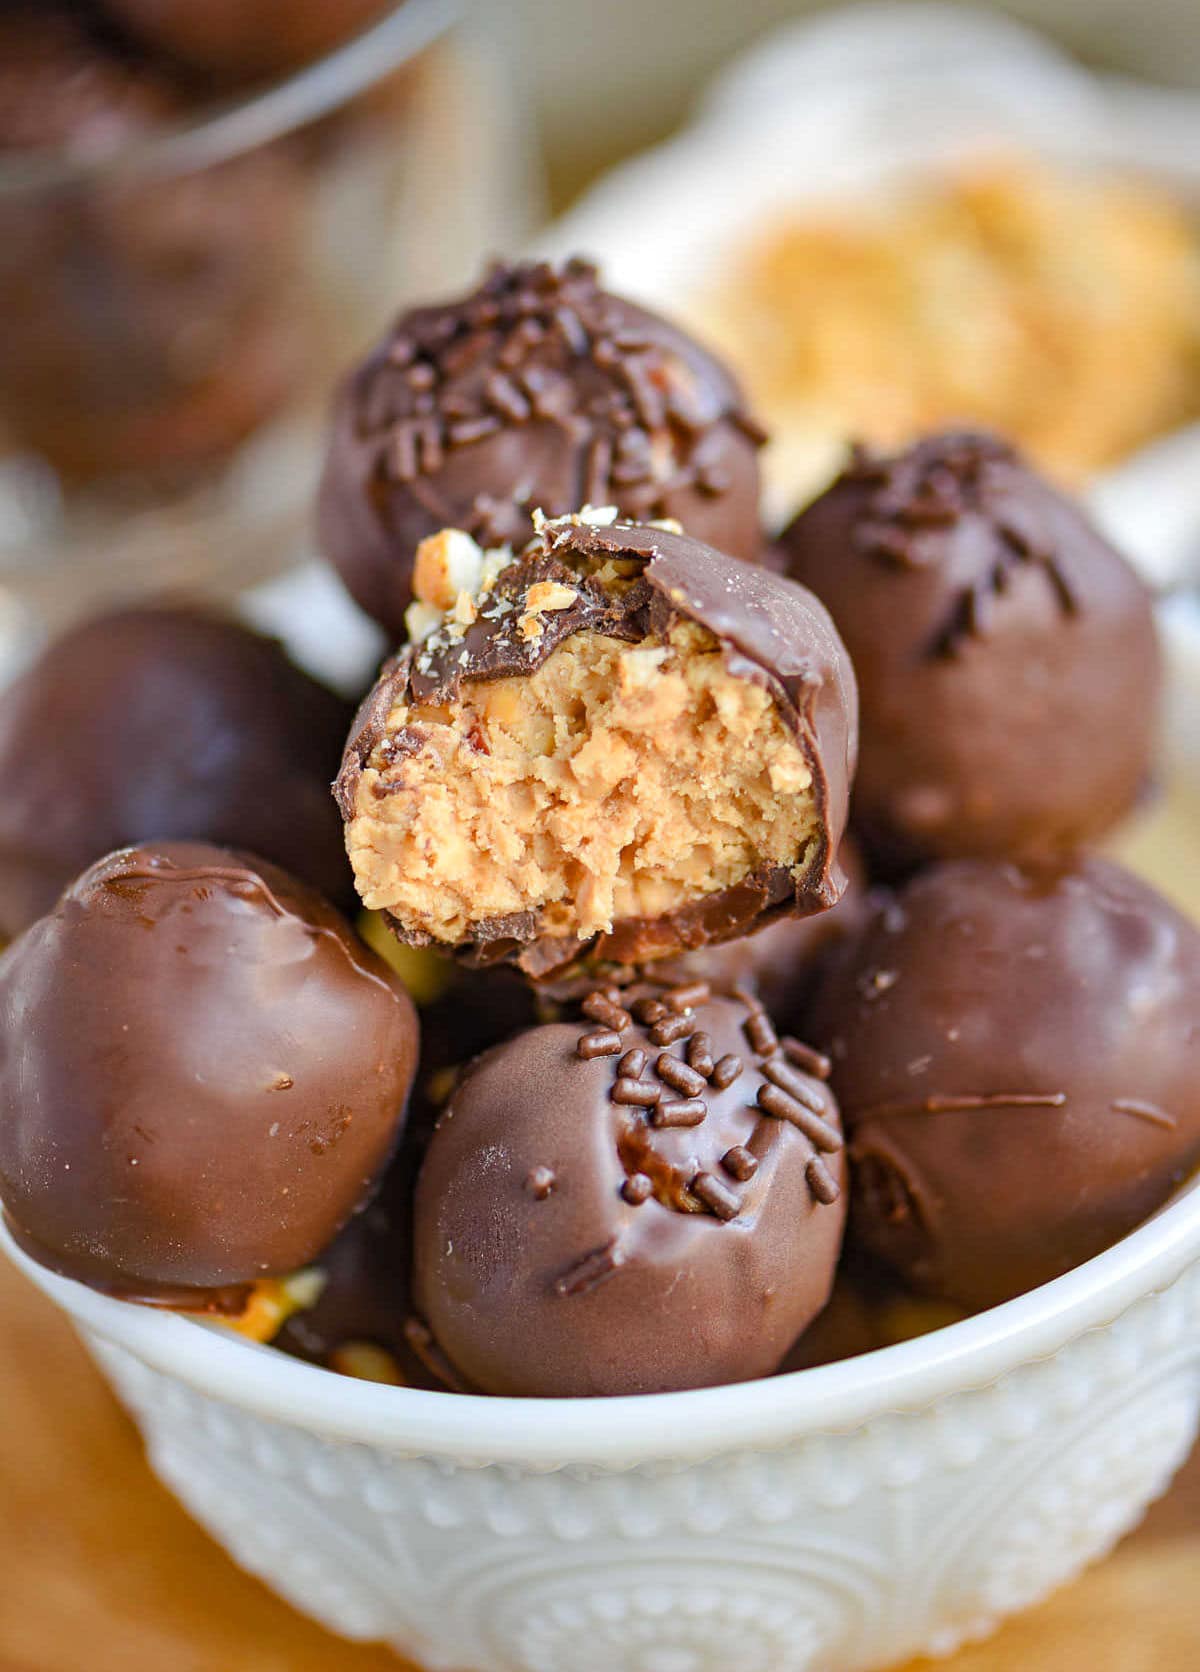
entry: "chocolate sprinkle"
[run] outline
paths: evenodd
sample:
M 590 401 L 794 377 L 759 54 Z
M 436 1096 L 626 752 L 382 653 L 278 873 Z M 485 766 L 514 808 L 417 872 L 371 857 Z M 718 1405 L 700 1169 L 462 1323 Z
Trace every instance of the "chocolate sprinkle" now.
M 767 1057 L 778 1048 L 779 1041 L 775 1029 L 765 1011 L 759 1010 L 750 1016 L 744 1026 L 744 1031 L 753 1049 L 760 1057 Z
M 471 1390 L 439 1348 L 428 1326 L 414 1314 L 404 1320 L 402 1330 L 405 1341 L 416 1359 L 432 1377 L 454 1393 L 468 1394 Z
M 727 1054 L 716 1063 L 710 1076 L 711 1084 L 718 1090 L 724 1090 L 736 1080 L 742 1072 L 742 1063 L 739 1057 L 733 1054 Z
M 690 1038 L 686 1048 L 686 1060 L 690 1066 L 707 1079 L 713 1075 L 714 1063 L 712 1053 L 712 1041 L 710 1035 L 704 1032 L 698 1032 Z
M 784 1061 L 774 1058 L 763 1065 L 763 1072 L 768 1080 L 790 1094 L 816 1114 L 823 1115 L 826 1107 L 826 1100 L 819 1085 Z
M 787 1121 L 796 1127 L 819 1149 L 832 1154 L 843 1148 L 841 1134 L 806 1106 L 781 1088 L 772 1084 L 759 1086 L 757 1104 L 765 1113 Z
M 1155 1105 L 1140 1099 L 1122 1098 L 1114 1101 L 1111 1106 L 1115 1112 L 1136 1117 L 1167 1129 L 1175 1128 L 1178 1124 L 1174 1116 Z
M 661 1100 L 663 1093 L 663 1086 L 650 1081 L 623 1077 L 618 1078 L 611 1094 L 613 1103 L 628 1106 L 653 1107 Z
M 707 1105 L 699 1099 L 661 1101 L 653 1110 L 650 1116 L 651 1124 L 659 1128 L 684 1128 L 697 1126 L 703 1123 L 707 1114 Z
M 746 1182 L 754 1176 L 758 1169 L 758 1160 L 748 1148 L 741 1145 L 730 1147 L 722 1157 L 722 1164 L 726 1171 L 739 1182 Z
M 682 1060 L 665 1053 L 657 1059 L 656 1067 L 658 1075 L 672 1087 L 690 1098 L 700 1096 L 707 1084 L 705 1076 Z
M 840 1187 L 819 1155 L 813 1155 L 806 1166 L 806 1177 L 815 1199 L 824 1205 L 831 1205 L 839 1199 L 841 1193 Z
M 650 1033 L 651 1042 L 657 1046 L 668 1046 L 689 1035 L 694 1031 L 694 1023 L 690 1016 L 683 1015 L 670 1017 L 655 1024 Z
M 584 1000 L 581 1007 L 583 1013 L 587 1018 L 602 1024 L 607 1028 L 619 1033 L 631 1026 L 631 1018 L 628 1012 L 615 1003 L 606 992 L 597 991 L 588 995 Z
M 707 1002 L 711 996 L 711 987 L 707 981 L 699 981 L 674 988 L 666 994 L 666 1005 L 675 1013 L 680 1014 Z
M 592 1060 L 598 1057 L 616 1055 L 622 1051 L 622 1043 L 620 1034 L 614 1030 L 592 1032 L 581 1037 L 577 1046 L 577 1055 L 584 1060 Z
M 738 1216 L 741 1206 L 740 1200 L 734 1192 L 713 1174 L 703 1171 L 696 1174 L 689 1186 L 694 1196 L 719 1219 L 727 1223 Z
M 782 1047 L 786 1057 L 806 1074 L 813 1078 L 827 1082 L 832 1072 L 832 1064 L 829 1057 L 797 1039 L 791 1036 L 782 1038 Z
M 621 1195 L 625 1202 L 632 1206 L 639 1206 L 645 1203 L 653 1193 L 652 1180 L 645 1173 L 634 1173 L 625 1179 L 621 1187 Z
M 651 997 L 645 997 L 637 1000 L 632 1007 L 633 1013 L 637 1020 L 644 1025 L 651 1026 L 667 1017 L 669 1013 L 666 1005 L 659 999 Z
M 554 1292 L 561 1297 L 568 1298 L 589 1293 L 618 1271 L 624 1263 L 624 1254 L 616 1237 L 587 1255 L 554 1283 Z
M 639 1048 L 633 1048 L 625 1053 L 618 1066 L 620 1076 L 640 1081 L 648 1060 L 647 1053 Z

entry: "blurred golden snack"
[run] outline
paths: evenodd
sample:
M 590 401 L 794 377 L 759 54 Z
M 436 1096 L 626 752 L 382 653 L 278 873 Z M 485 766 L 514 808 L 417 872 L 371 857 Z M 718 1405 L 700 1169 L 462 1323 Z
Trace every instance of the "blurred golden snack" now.
M 1063 481 L 1081 481 L 1200 410 L 1200 262 L 1195 231 L 1180 204 L 1143 180 L 1069 175 L 1011 157 L 974 163 L 898 191 L 809 209 L 766 229 L 692 308 L 692 316 L 741 371 L 756 409 L 779 438 L 766 471 L 784 500 L 797 503 L 822 484 L 848 435 L 891 446 L 945 423 L 968 420 L 1003 431 Z
M 330 1356 L 330 1368 L 341 1374 L 361 1380 L 394 1386 L 407 1385 L 400 1367 L 394 1356 L 385 1349 L 369 1341 L 350 1341 L 335 1349 Z
M 319 1298 L 324 1284 L 324 1278 L 318 1269 L 309 1268 L 280 1279 L 263 1279 L 252 1285 L 246 1307 L 239 1315 L 216 1318 L 223 1326 L 255 1342 L 270 1343 L 286 1322 L 297 1313 L 311 1308 Z

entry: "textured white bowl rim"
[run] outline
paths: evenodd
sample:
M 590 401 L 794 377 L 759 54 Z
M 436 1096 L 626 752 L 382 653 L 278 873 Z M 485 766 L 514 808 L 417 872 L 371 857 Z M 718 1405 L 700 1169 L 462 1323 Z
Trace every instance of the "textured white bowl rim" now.
M 1110 1249 L 1058 1280 L 983 1314 L 916 1339 L 829 1365 L 753 1382 L 692 1391 L 623 1398 L 519 1400 L 432 1392 L 355 1381 L 183 1317 L 122 1302 L 50 1273 L 27 1258 L 0 1227 L 0 1241 L 11 1259 L 76 1323 L 209 1397 L 328 1438 L 376 1446 L 388 1452 L 472 1463 L 483 1461 L 542 1469 L 581 1464 L 627 1469 L 641 1464 L 682 1463 L 719 1454 L 784 1447 L 805 1435 L 849 1430 L 886 1415 L 928 1408 L 955 1394 L 988 1386 L 1016 1369 L 1051 1357 L 1071 1340 L 1112 1323 L 1139 1299 L 1168 1287 L 1200 1254 L 1200 1178 L 1159 1213 Z

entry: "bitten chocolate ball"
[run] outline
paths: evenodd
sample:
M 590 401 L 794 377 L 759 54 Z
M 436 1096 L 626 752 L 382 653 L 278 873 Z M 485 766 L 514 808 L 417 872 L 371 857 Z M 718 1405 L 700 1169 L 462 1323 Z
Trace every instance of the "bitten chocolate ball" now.
M 783 537 L 790 573 L 826 603 L 852 657 L 860 685 L 862 740 L 852 819 L 878 862 L 896 870 L 935 857 L 1034 857 L 1064 853 L 1103 834 L 1133 806 L 1148 777 L 1160 680 L 1159 651 L 1148 594 L 1137 577 L 1076 506 L 1035 474 L 1007 444 L 982 434 L 947 434 L 929 438 L 893 458 L 859 450 L 842 477 L 792 524 Z
M 853 1235 L 913 1287 L 976 1309 L 995 1304 L 1058 1276 L 1106 1248 L 1154 1211 L 1200 1161 L 1200 933 L 1147 885 L 1112 863 L 1092 857 L 1074 868 L 1041 873 L 995 862 L 959 861 L 932 868 L 883 905 L 859 941 L 838 955 L 809 1018 L 810 1035 L 832 1056 L 834 1085 L 846 1122 L 854 1186 Z
M 592 266 L 574 261 L 559 270 L 543 265 L 496 268 L 471 296 L 404 315 L 345 385 L 335 407 L 332 440 L 319 498 L 319 541 L 358 603 L 394 635 L 402 634 L 416 549 L 424 538 L 450 525 L 466 530 L 486 546 L 523 545 L 533 533 L 532 512 L 561 515 L 585 505 L 613 505 L 630 520 L 675 519 L 692 535 L 735 557 L 755 561 L 760 550 L 758 448 L 761 438 L 730 375 L 698 345 L 666 322 L 600 289 Z
M 843 1159 L 837 1107 L 821 1077 L 828 1065 L 795 1041 L 780 1043 L 764 1010 L 696 988 L 645 988 L 633 997 L 598 990 L 584 1002 L 581 1020 L 530 1028 L 480 1058 L 460 1079 L 436 1128 L 419 1177 L 415 1207 L 414 1299 L 438 1346 L 468 1385 L 493 1394 L 567 1396 L 643 1393 L 745 1380 L 770 1373 L 829 1297 L 843 1232 Z
M 235 83 L 282 74 L 312 60 L 358 32 L 396 0 L 249 0 L 102 0 L 106 12 L 148 48 L 165 53 L 187 67 Z
M 822 606 L 800 587 L 664 528 L 594 523 L 574 517 L 547 524 L 519 559 L 481 551 L 464 533 L 452 532 L 422 546 L 417 579 L 451 580 L 448 611 L 425 605 L 428 632 L 391 662 L 354 723 L 337 789 L 359 892 L 368 907 L 388 913 L 402 939 L 457 952 L 480 963 L 509 961 L 541 979 L 586 960 L 638 963 L 736 937 L 777 918 L 823 912 L 841 896 L 845 880 L 837 861 L 856 749 L 855 690 L 849 662 Z
M 328 790 L 351 718 L 348 706 L 290 662 L 279 644 L 215 614 L 164 608 L 126 611 L 91 621 L 59 638 L 20 679 L 0 694 L 0 931 L 11 937 L 52 906 L 62 890 L 87 864 L 120 846 L 150 838 L 193 837 L 249 848 L 282 865 L 340 902 L 354 898 L 340 827 Z
M 191 1307 L 222 1304 L 232 1286 L 301 1268 L 322 1250 L 369 1195 L 401 1131 L 417 1053 L 416 1015 L 401 985 L 322 898 L 271 865 L 207 844 L 179 842 L 123 850 L 93 865 L 0 960 L 0 1201 L 21 1245 L 51 1269 L 129 1299 Z

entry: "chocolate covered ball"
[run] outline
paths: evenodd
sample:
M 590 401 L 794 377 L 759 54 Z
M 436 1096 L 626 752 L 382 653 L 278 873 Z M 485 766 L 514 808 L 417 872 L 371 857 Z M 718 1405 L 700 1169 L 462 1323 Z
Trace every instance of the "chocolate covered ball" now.
M 644 1393 L 745 1380 L 771 1372 L 829 1297 L 843 1232 L 843 1161 L 837 1108 L 821 1076 L 827 1065 L 797 1042 L 780 1043 L 764 1010 L 696 988 L 645 988 L 628 999 L 613 989 L 588 996 L 579 1020 L 530 1028 L 477 1060 L 460 1079 L 438 1123 L 419 1176 L 415 1206 L 414 1300 L 437 1345 L 468 1386 L 493 1394 L 567 1396 Z
M 1139 579 L 1073 502 L 1046 483 L 1006 443 L 985 435 L 953 433 L 930 437 L 893 458 L 860 449 L 837 482 L 794 521 L 782 538 L 790 573 L 826 603 L 854 661 L 861 694 L 861 751 L 852 818 L 878 863 L 895 870 L 937 857 L 1035 857 L 1065 853 L 1104 834 L 1138 800 L 1151 764 L 1161 663 L 1149 596 Z
M 905 1282 L 932 1295 L 980 1309 L 1023 1293 L 1101 1252 L 1158 1208 L 1200 1161 L 1200 932 L 1144 883 L 1111 862 L 1090 857 L 1073 868 L 1037 871 L 997 862 L 961 861 L 934 866 L 881 906 L 860 939 L 838 955 L 809 1016 L 810 1035 L 830 1054 L 850 1148 L 854 1242 L 882 1258 Z
M 362 29 L 396 0 L 249 0 L 102 0 L 107 13 L 147 47 L 166 54 L 185 67 L 234 83 L 282 74 L 316 58 Z
M 755 561 L 761 545 L 757 451 L 761 438 L 731 377 L 704 349 L 666 322 L 600 289 L 594 267 L 575 261 L 559 269 L 543 264 L 496 268 L 476 291 L 460 300 L 406 313 L 346 383 L 335 406 L 331 446 L 318 499 L 321 546 L 362 608 L 394 635 L 402 634 L 416 550 L 422 539 L 450 525 L 466 530 L 486 546 L 522 546 L 533 532 L 532 512 L 561 515 L 585 505 L 614 506 L 630 520 L 677 519 L 691 535 L 735 557 Z
M 358 889 L 367 907 L 387 913 L 401 937 L 485 963 L 507 961 L 540 980 L 592 959 L 632 965 L 730 939 L 782 917 L 816 914 L 836 903 L 846 882 L 837 858 L 845 822 L 856 735 L 854 679 L 845 652 L 822 606 L 803 588 L 667 529 L 570 518 L 545 524 L 521 557 L 482 552 L 462 531 L 423 544 L 417 583 L 451 581 L 447 611 L 425 603 L 427 631 L 389 664 L 355 720 L 337 787 Z
M 399 1135 L 417 1056 L 416 1014 L 400 984 L 322 897 L 269 864 L 207 844 L 179 842 L 125 849 L 94 864 L 0 959 L 0 1199 L 15 1236 L 32 1255 L 53 1270 L 125 1298 L 190 1308 L 227 1303 L 230 1288 L 307 1265 L 367 1199 Z
M 146 608 L 93 619 L 63 636 L 16 682 L 0 693 L 0 932 L 11 937 L 52 906 L 63 888 L 90 862 L 120 846 L 150 838 L 192 837 L 246 847 L 275 861 L 340 902 L 354 897 L 338 819 L 327 788 L 337 766 L 350 716 L 349 707 L 289 661 L 281 645 L 220 616 L 187 609 Z

